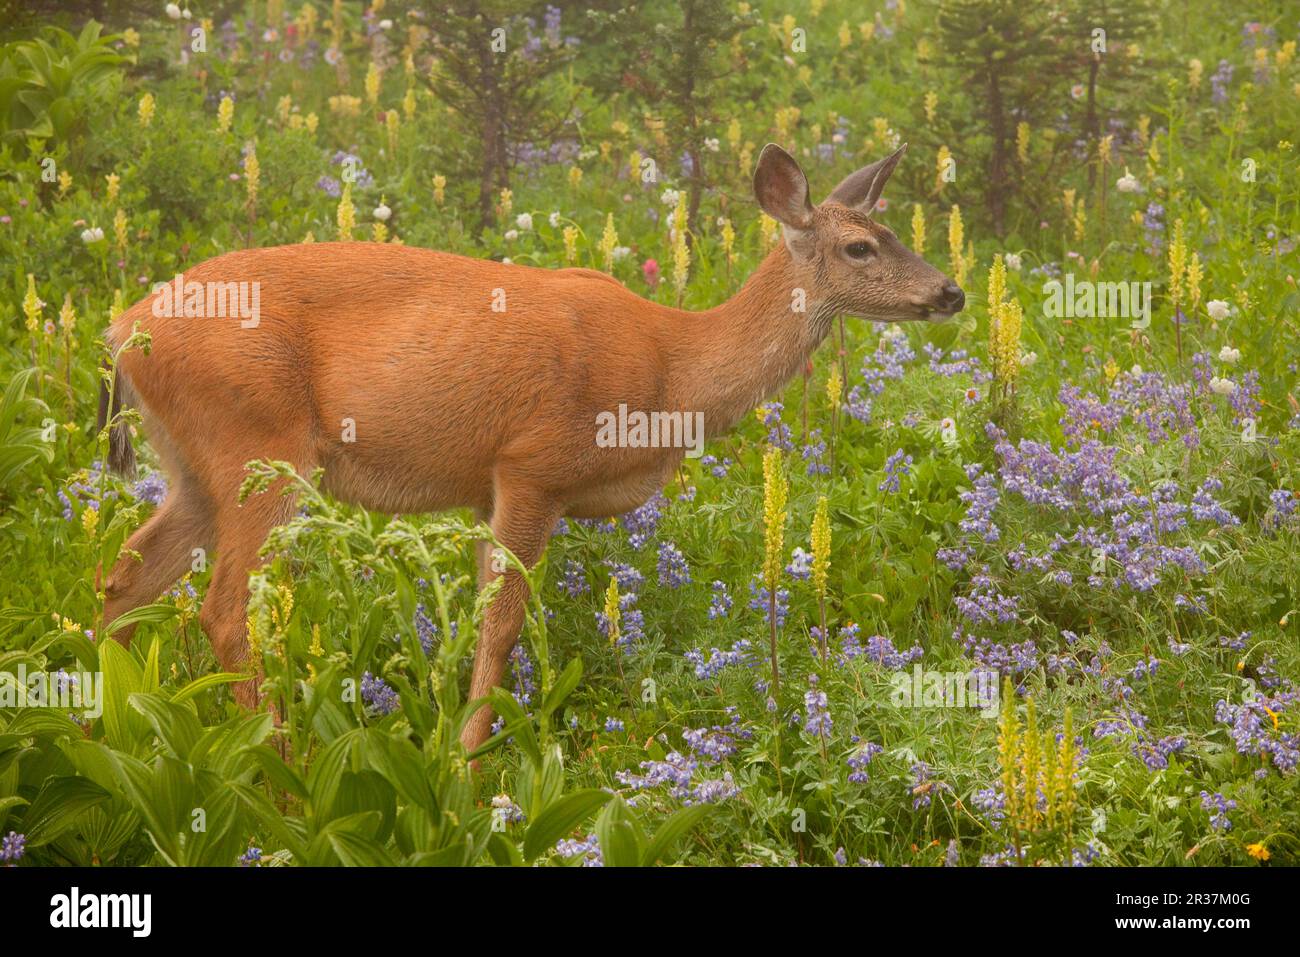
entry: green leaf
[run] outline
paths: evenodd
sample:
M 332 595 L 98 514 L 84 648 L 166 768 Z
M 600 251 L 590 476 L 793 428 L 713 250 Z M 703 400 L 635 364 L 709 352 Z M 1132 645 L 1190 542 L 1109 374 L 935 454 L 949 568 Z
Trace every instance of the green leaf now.
M 532 822 L 526 833 L 523 848 L 524 858 L 530 862 L 570 833 L 583 821 L 609 801 L 611 796 L 608 792 L 598 789 L 583 789 L 564 796 L 553 802 Z
M 202 733 L 201 725 L 192 711 L 154 694 L 135 693 L 128 698 L 131 706 L 148 720 L 155 733 L 174 756 L 188 762 L 192 749 Z
M 247 680 L 248 675 L 235 673 L 219 672 L 202 676 L 189 683 L 174 693 L 171 699 L 173 703 L 180 703 L 195 697 L 204 691 L 217 686 Z
M 554 685 L 544 700 L 541 711 L 543 716 L 547 717 L 555 713 L 563 702 L 579 683 L 583 673 L 582 659 L 573 658 L 556 680 Z
M 86 810 L 109 800 L 111 794 L 88 779 L 77 776 L 50 777 L 23 816 L 23 828 L 29 844 L 35 847 L 51 842 L 75 825 L 79 816 Z
M 621 797 L 615 795 L 597 818 L 595 830 L 605 866 L 639 866 L 644 856 L 645 839 L 640 827 Z
M 712 807 L 708 805 L 696 805 L 680 809 L 671 816 L 661 825 L 644 853 L 641 862 L 643 866 L 653 866 L 670 851 L 674 843 L 694 829 L 704 817 L 712 811 Z
M 159 603 L 141 606 L 125 613 L 117 618 L 108 626 L 104 629 L 102 637 L 109 637 L 122 628 L 128 625 L 141 623 L 166 621 L 179 615 L 179 610 L 175 605 Z

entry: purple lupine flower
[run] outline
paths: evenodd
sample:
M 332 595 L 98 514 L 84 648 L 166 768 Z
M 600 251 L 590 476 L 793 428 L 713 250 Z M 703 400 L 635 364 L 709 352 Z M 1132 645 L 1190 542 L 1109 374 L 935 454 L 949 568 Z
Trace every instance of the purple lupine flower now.
M 829 738 L 833 728 L 833 721 L 829 712 L 827 694 L 818 687 L 818 679 L 816 674 L 809 674 L 809 689 L 804 696 L 804 701 L 806 716 L 804 727 L 805 732 L 815 737 Z
M 715 647 L 710 649 L 708 660 L 701 651 L 695 650 L 689 651 L 684 654 L 685 659 L 693 666 L 696 678 L 700 680 L 708 680 L 717 676 L 725 667 L 743 664 L 747 665 L 751 663 L 750 652 L 751 644 L 748 639 L 741 638 L 736 641 L 728 651 L 723 651 Z
M 660 544 L 658 556 L 658 581 L 661 586 L 675 589 L 691 582 L 691 577 L 689 567 L 683 553 L 671 542 L 665 541 Z
M 869 780 L 868 767 L 872 760 L 885 750 L 881 745 L 870 742 L 862 742 L 849 755 L 846 762 L 851 770 L 847 780 L 853 783 L 865 783 Z M 855 744 L 857 740 L 855 735 Z
M 385 683 L 382 678 L 376 676 L 367 671 L 363 673 L 361 684 L 361 693 L 368 710 L 379 715 L 389 715 L 400 708 L 400 697 L 396 691 Z
M 590 588 L 585 571 L 580 563 L 570 558 L 566 563 L 560 586 L 570 597 L 576 598 L 589 592 Z
M 1226 831 L 1232 829 L 1232 823 L 1227 816 L 1228 811 L 1236 809 L 1237 803 L 1234 799 L 1226 799 L 1220 792 L 1210 793 L 1202 789 L 1200 793 L 1202 809 L 1210 812 L 1210 825 L 1215 830 Z
M 26 836 L 11 830 L 7 835 L 0 840 L 0 860 L 12 865 L 23 857 L 25 853 Z
M 726 583 L 716 579 L 711 585 L 712 595 L 708 612 L 709 621 L 727 617 L 732 607 L 733 602 L 727 591 Z
M 900 476 L 910 475 L 910 466 L 913 461 L 912 456 L 900 448 L 889 456 L 884 466 L 886 477 L 878 487 L 878 491 L 894 493 L 900 490 Z

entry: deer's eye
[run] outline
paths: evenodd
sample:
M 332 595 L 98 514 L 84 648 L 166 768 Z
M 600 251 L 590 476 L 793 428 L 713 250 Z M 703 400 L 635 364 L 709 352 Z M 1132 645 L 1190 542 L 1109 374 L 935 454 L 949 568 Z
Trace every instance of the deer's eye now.
M 847 245 L 844 249 L 850 258 L 861 260 L 867 259 L 873 254 L 873 250 L 870 244 L 866 242 L 856 242 Z

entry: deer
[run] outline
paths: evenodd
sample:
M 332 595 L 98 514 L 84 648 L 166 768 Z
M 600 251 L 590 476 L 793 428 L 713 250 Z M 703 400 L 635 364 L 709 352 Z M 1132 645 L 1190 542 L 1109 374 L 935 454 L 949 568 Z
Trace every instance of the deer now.
M 812 204 L 807 176 L 793 156 L 774 143 L 762 150 L 752 179 L 756 203 L 780 225 L 781 239 L 729 300 L 703 311 L 680 310 L 641 298 L 607 273 L 583 268 L 543 269 L 387 243 L 312 243 L 230 251 L 186 270 L 185 283 L 254 283 L 261 291 L 256 324 L 183 313 L 159 317 L 147 297 L 119 314 L 105 336 L 116 356 L 112 408 L 101 398 L 101 419 L 110 418 L 109 468 L 133 472 L 134 451 L 121 408 L 133 407 L 170 483 L 166 499 L 129 540 L 102 586 L 105 624 L 160 595 L 189 569 L 193 548 L 216 552 L 199 619 L 222 669 L 251 676 L 231 689 L 241 706 L 259 707 L 258 668 L 247 661 L 248 581 L 271 529 L 291 518 L 294 500 L 269 490 L 238 501 L 247 462 L 285 460 L 305 475 L 322 468 L 322 490 L 339 500 L 389 514 L 468 508 L 527 569 L 535 566 L 561 518 L 604 518 L 638 508 L 672 481 L 685 453 L 681 447 L 603 447 L 595 441 L 597 417 L 618 408 L 702 414 L 706 439 L 721 435 L 803 370 L 839 315 L 888 322 L 943 321 L 964 308 L 964 291 L 872 217 L 877 201 L 907 146 L 846 176 L 820 205 Z M 479 586 L 505 576 L 479 627 L 469 694 L 482 701 L 501 681 L 524 622 L 529 586 L 515 566 L 500 570 L 486 538 L 476 546 Z M 470 716 L 460 738 L 468 753 L 488 740 L 494 715 L 486 703 Z M 137 328 L 150 334 L 150 349 L 121 349 Z M 132 627 L 122 627 L 113 636 L 129 646 Z

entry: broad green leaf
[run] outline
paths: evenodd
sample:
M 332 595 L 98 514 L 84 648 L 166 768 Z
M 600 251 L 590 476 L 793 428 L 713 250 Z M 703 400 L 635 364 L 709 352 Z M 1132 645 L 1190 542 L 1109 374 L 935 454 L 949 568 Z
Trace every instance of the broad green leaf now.
M 570 833 L 584 820 L 608 802 L 611 796 L 608 792 L 598 789 L 584 789 L 566 795 L 551 803 L 529 826 L 525 836 L 523 854 L 528 861 L 532 861 Z

